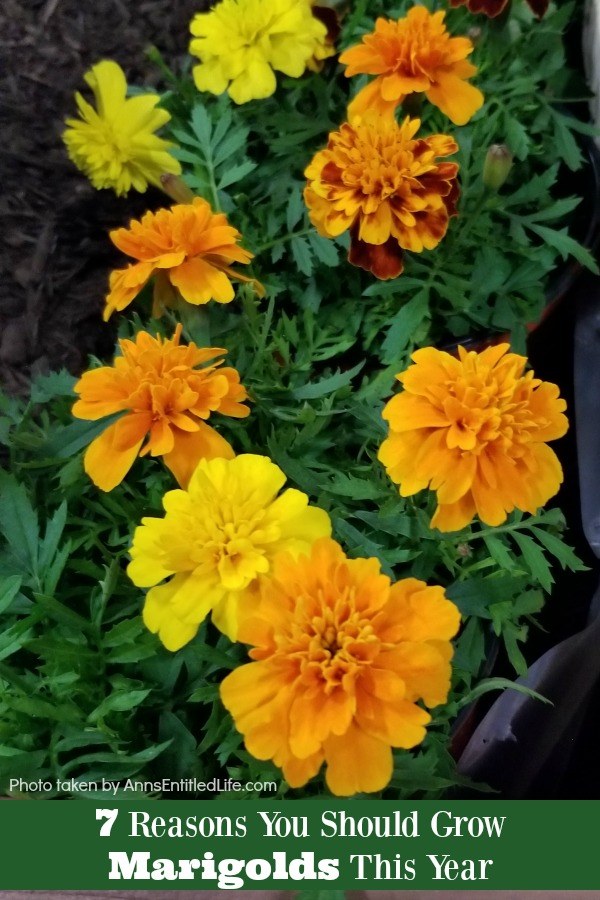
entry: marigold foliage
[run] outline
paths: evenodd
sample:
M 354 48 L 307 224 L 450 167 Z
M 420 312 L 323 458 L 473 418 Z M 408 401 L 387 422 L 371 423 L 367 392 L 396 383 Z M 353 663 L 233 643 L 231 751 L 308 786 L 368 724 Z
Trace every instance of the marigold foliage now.
M 345 796 L 385 789 L 393 773 L 392 747 L 411 748 L 422 742 L 431 716 L 417 704 L 417 700 L 432 708 L 446 701 L 450 685 L 452 648 L 450 641 L 459 628 L 460 614 L 441 589 L 412 578 L 393 583 L 381 573 L 379 559 L 347 559 L 338 543 L 326 538 L 314 543 L 310 554 L 294 559 L 285 553 L 275 559 L 272 574 L 260 579 L 260 600 L 256 612 L 240 628 L 239 639 L 251 645 L 252 662 L 232 672 L 221 684 L 221 698 L 243 735 L 248 752 L 259 759 L 272 759 L 293 788 L 304 785 L 326 762 L 326 782 L 332 793 Z
M 295 489 L 288 489 L 278 495 L 286 480 L 280 468 L 264 456 L 244 454 L 231 459 L 201 460 L 191 477 L 187 490 L 168 491 L 163 501 L 166 514 L 164 518 L 145 518 L 135 532 L 128 574 L 137 587 L 152 587 L 146 597 L 143 615 L 148 630 L 157 633 L 167 649 L 175 651 L 190 641 L 209 612 L 215 625 L 232 639 L 236 639 L 240 620 L 252 610 L 257 576 L 269 572 L 274 556 L 281 551 L 296 553 L 308 550 L 313 541 L 332 532 L 329 517 L 323 510 L 309 505 L 307 495 Z
M 400 126 L 392 119 L 371 115 L 362 120 L 344 124 L 339 131 L 331 134 L 326 148 L 317 153 L 304 173 L 308 181 L 304 194 L 311 220 L 321 235 L 332 238 L 350 229 L 351 242 L 348 260 L 352 263 L 371 272 L 380 279 L 396 278 L 403 270 L 403 250 L 418 252 L 436 247 L 447 231 L 449 220 L 456 212 L 458 164 L 437 159 L 455 153 L 459 147 L 447 134 L 416 138 L 421 120 L 406 118 Z
M 187 302 L 194 305 L 204 305 L 212 299 L 219 303 L 230 303 L 235 295 L 231 279 L 252 284 L 259 295 L 265 294 L 261 284 L 231 268 L 232 263 L 248 264 L 253 258 L 253 254 L 237 245 L 242 235 L 229 224 L 224 213 L 214 213 L 206 200 L 196 196 L 191 203 L 177 204 L 168 209 L 145 213 L 141 220 L 132 220 L 128 228 L 116 229 L 110 233 L 111 240 L 123 252 L 138 261 L 111 273 L 109 291 L 104 312 L 105 321 L 116 310 L 120 311 L 126 308 L 139 293 L 151 277 L 155 275 L 153 315 L 160 316 L 165 307 L 177 305 L 179 295 Z
M 120 412 L 126 412 L 89 445 L 84 456 L 84 467 L 93 482 L 104 491 L 110 491 L 123 480 L 138 455 L 161 456 L 180 484 L 186 485 L 198 461 L 203 458 L 234 457 L 233 449 L 206 421 L 215 410 L 233 417 L 246 417 L 250 410 L 242 402 L 248 398 L 235 369 L 223 366 L 217 358 L 228 352 L 220 348 L 198 348 L 194 343 L 184 346 L 179 343 L 182 329 L 179 324 L 172 339 L 165 340 L 142 331 L 137 333 L 135 341 L 119 340 L 122 356 L 116 358 L 112 367 L 102 367 L 85 372 L 74 388 L 80 399 L 73 405 L 73 414 L 80 419 L 96 420 Z
M 513 509 L 533 513 L 557 493 L 563 478 L 560 461 L 545 442 L 562 437 L 567 430 L 566 405 L 556 385 L 536 379 L 532 371 L 524 373 L 526 358 L 509 352 L 509 344 L 499 344 L 479 353 L 459 347 L 458 359 L 446 352 L 430 348 L 418 349 L 412 356 L 414 364 L 397 376 L 405 390 L 387 403 L 382 416 L 389 422 L 390 434 L 380 447 L 379 457 L 403 496 L 410 496 L 426 488 L 436 491 L 438 506 L 431 524 L 443 531 L 463 529 L 476 515 L 488 525 L 501 525 Z
M 238 104 L 271 96 L 276 90 L 276 71 L 298 79 L 309 66 L 329 55 L 331 50 L 327 43 L 327 28 L 312 12 L 310 0 L 227 0 L 222 0 L 210 12 L 196 14 L 190 27 L 193 38 L 190 44 L 190 52 L 201 59 L 201 63 L 193 68 L 194 80 L 198 90 L 218 94 L 227 91 L 232 100 Z
M 160 98 L 155 94 L 146 94 L 126 99 L 127 85 L 125 76 L 120 66 L 112 60 L 102 60 L 84 74 L 84 80 L 94 93 L 96 109 L 77 92 L 75 96 L 80 118 L 67 118 L 63 138 L 71 159 L 97 189 L 111 188 L 119 195 L 127 194 L 132 188 L 143 193 L 149 184 L 160 186 L 160 176 L 165 173 L 180 174 L 181 165 L 168 151 L 174 145 L 154 134 L 172 118 L 166 110 L 156 108 Z
M 482 106 L 484 100 L 483 93 L 466 80 L 477 74 L 477 68 L 466 59 L 473 50 L 473 43 L 466 37 L 453 37 L 446 31 L 444 10 L 431 14 L 424 6 L 414 5 L 405 17 L 395 21 L 382 18 L 377 19 L 374 31 L 364 36 L 361 43 L 343 52 L 339 61 L 347 66 L 346 77 L 362 74 L 376 75 L 375 79 L 359 92 L 350 105 L 348 111 L 349 120 L 372 110 L 383 115 L 391 115 L 398 105 L 411 93 L 422 93 L 457 125 L 465 125 Z

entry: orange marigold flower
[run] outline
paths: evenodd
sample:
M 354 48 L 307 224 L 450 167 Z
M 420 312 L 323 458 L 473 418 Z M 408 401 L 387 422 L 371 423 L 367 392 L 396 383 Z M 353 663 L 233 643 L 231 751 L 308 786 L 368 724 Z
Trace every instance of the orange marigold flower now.
M 356 96 L 349 107 L 349 119 L 373 109 L 381 114 L 390 114 L 409 95 L 415 92 L 424 92 L 428 99 L 457 125 L 465 125 L 483 104 L 483 93 L 465 80 L 476 74 L 477 68 L 466 59 L 473 50 L 473 43 L 466 37 L 450 37 L 444 23 L 445 13 L 441 11 L 431 14 L 424 6 L 416 5 L 409 10 L 405 18 L 395 21 L 382 18 L 377 19 L 374 31 L 364 36 L 361 43 L 341 53 L 340 62 L 347 65 L 346 76 L 367 74 L 378 76 Z
M 350 262 L 371 272 L 379 279 L 393 279 L 403 271 L 403 249 L 418 252 L 435 247 L 445 235 L 450 217 L 456 214 L 458 164 L 437 160 L 458 150 L 454 140 L 444 134 L 415 139 L 421 120 L 406 118 L 400 126 L 393 119 L 371 116 L 342 125 L 340 131 L 330 134 L 327 147 L 317 153 L 305 171 L 308 183 L 303 194 L 312 220 L 320 235 L 333 238 L 350 228 L 351 242 L 348 258 Z
M 207 200 L 197 197 L 191 203 L 177 204 L 168 209 L 145 213 L 141 220 L 132 220 L 128 228 L 120 228 L 110 232 L 111 241 L 123 252 L 138 261 L 125 268 L 112 272 L 104 315 L 105 322 L 114 311 L 126 308 L 139 293 L 154 273 L 156 275 L 153 316 L 161 315 L 164 306 L 175 305 L 178 291 L 185 301 L 194 305 L 204 305 L 212 299 L 220 303 L 228 303 L 234 299 L 234 289 L 230 279 L 251 283 L 260 296 L 264 296 L 264 288 L 256 280 L 241 274 L 231 268 L 233 262 L 248 264 L 254 255 L 236 244 L 242 235 L 229 224 L 225 215 L 220 213 L 214 214 Z
M 314 542 L 310 556 L 278 555 L 271 574 L 260 579 L 260 600 L 254 615 L 241 623 L 238 639 L 250 645 L 252 662 L 232 671 L 221 684 L 221 698 L 243 736 L 248 752 L 260 760 L 272 759 L 292 787 L 302 787 L 326 762 L 326 782 L 332 793 L 343 796 L 385 789 L 393 770 L 392 747 L 411 749 L 423 740 L 431 717 L 416 701 L 422 700 L 430 709 L 446 701 L 450 685 L 452 648 L 450 641 L 459 628 L 460 613 L 439 588 L 411 578 L 391 584 L 377 559 L 347 559 L 339 545 L 327 537 Z
M 438 505 L 431 524 L 443 531 L 459 530 L 469 524 L 476 513 L 485 524 L 500 525 L 514 509 L 533 513 L 558 491 L 563 479 L 560 461 L 545 442 L 562 437 L 567 430 L 566 405 L 556 385 L 536 379 L 532 371 L 524 372 L 526 358 L 509 352 L 509 344 L 499 344 L 479 353 L 459 347 L 459 359 L 435 348 L 420 349 L 411 356 L 415 364 L 397 376 L 405 390 L 388 402 L 382 414 L 390 425 L 390 434 L 380 448 L 379 457 L 403 496 L 410 496 L 426 488 L 436 491 Z
M 222 360 L 211 361 L 227 352 L 220 348 L 198 348 L 194 343 L 180 346 L 181 326 L 179 324 L 172 339 L 155 338 L 145 332 L 138 332 L 135 341 L 119 340 L 122 356 L 116 358 L 112 367 L 103 367 L 85 372 L 74 388 L 80 399 L 73 405 L 73 414 L 80 419 L 95 420 L 120 412 L 125 413 L 89 445 L 84 458 L 85 470 L 95 484 L 104 491 L 110 491 L 123 480 L 138 455 L 161 456 L 180 484 L 185 486 L 200 459 L 231 458 L 235 455 L 229 443 L 204 421 L 215 411 L 238 418 L 246 417 L 250 410 L 242 403 L 248 397 L 235 368 L 221 367 Z
M 491 18 L 498 16 L 504 11 L 508 4 L 509 0 L 450 0 L 450 6 L 455 7 L 463 5 L 467 6 L 470 12 L 475 13 L 482 13 Z M 549 5 L 549 0 L 527 0 L 528 4 L 537 18 L 542 19 L 547 10 Z

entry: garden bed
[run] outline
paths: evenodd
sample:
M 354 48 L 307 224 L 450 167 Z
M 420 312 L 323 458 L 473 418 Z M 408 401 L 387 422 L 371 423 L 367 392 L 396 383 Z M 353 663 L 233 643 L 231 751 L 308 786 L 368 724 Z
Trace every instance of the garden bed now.
M 189 7 L 147 3 L 132 16 L 120 2 L 84 14 L 51 0 L 18 19 L 20 4 L 9 4 L 6 43 L 23 46 L 21 73 L 7 73 L 8 108 L 44 100 L 32 127 L 15 121 L 3 154 L 25 177 L 2 211 L 11 225 L 6 258 L 15 280 L 0 301 L 0 361 L 8 393 L 25 395 L 33 375 L 32 401 L 3 399 L 0 434 L 15 477 L 2 475 L 0 602 L 7 624 L 0 645 L 6 772 L 100 778 L 235 774 L 266 780 L 282 769 L 289 786 L 311 796 L 326 789 L 317 771 L 325 758 L 332 793 L 383 792 L 385 797 L 434 796 L 449 788 L 470 788 L 449 753 L 458 713 L 476 699 L 499 689 L 532 692 L 512 682 L 540 652 L 584 624 L 590 579 L 569 544 L 588 562 L 590 555 L 579 529 L 568 340 L 555 311 L 529 341 L 536 376 L 566 394 L 572 431 L 557 447 L 567 476 L 564 487 L 550 442 L 565 434 L 564 404 L 555 388 L 523 377 L 524 360 L 499 348 L 455 358 L 432 348 L 511 337 L 513 352 L 525 353 L 527 331 L 554 292 L 565 299 L 581 266 L 594 270 L 596 188 L 588 188 L 577 136 L 590 133 L 563 105 L 582 83 L 566 71 L 559 35 L 568 23 L 566 6 L 537 22 L 524 2 L 514 4 L 514 18 L 475 26 L 466 8 L 447 10 L 452 33 L 435 36 L 478 64 L 454 61 L 460 103 L 432 83 L 430 102 L 408 97 L 403 112 L 423 122 L 356 114 L 356 83 L 344 79 L 321 21 L 304 9 L 307 74 L 279 55 L 286 76 L 268 98 L 259 79 L 232 79 L 228 99 L 214 59 L 191 72 L 185 58 Z M 329 732 L 322 707 L 284 685 L 259 689 L 270 729 L 268 753 L 242 679 L 259 677 L 241 645 L 264 641 L 268 623 L 298 616 L 297 595 L 332 605 L 310 619 L 327 658 L 351 667 L 345 685 L 362 676 L 361 649 L 348 661 L 342 649 L 354 633 L 325 583 L 335 569 L 353 597 L 368 589 L 389 614 L 408 616 L 400 652 L 428 660 L 403 669 L 408 699 L 395 726 L 391 680 L 369 682 L 381 709 L 315 739 L 296 712 L 290 746 L 276 747 L 290 725 L 284 697 L 315 719 L 316 735 Z M 99 106 L 126 81 L 117 63 L 88 64 L 109 55 L 128 68 L 131 116 L 147 90 L 168 88 L 145 126 L 157 154 L 143 173 L 155 187 L 122 200 L 85 184 L 69 164 L 59 138 L 84 69 Z M 82 124 L 71 121 L 65 136 L 71 156 L 96 184 L 123 193 L 141 181 L 136 170 L 95 167 L 93 140 L 81 150 Z M 368 3 L 356 2 L 342 21 L 342 46 L 356 45 L 374 25 Z M 396 211 L 369 212 L 371 184 L 395 179 L 390 195 L 414 204 Z M 439 27 L 439 18 L 404 1 L 394 13 L 415 30 Z M 360 743 L 367 764 L 344 768 L 338 734 Z M 360 217 L 344 191 L 360 153 Z M 61 366 L 78 375 L 92 355 L 90 368 L 76 386 L 68 373 L 39 378 Z M 143 223 L 111 234 L 118 253 L 105 232 L 145 213 Z M 193 343 L 227 348 L 227 368 L 211 362 L 225 350 L 197 350 Z M 162 43 L 148 64 L 143 33 Z M 135 460 L 147 430 L 152 457 Z M 383 648 L 385 629 L 370 607 L 374 629 Z M 181 407 L 166 404 L 164 390 L 180 392 Z M 182 164 L 184 180 L 157 178 Z M 73 54 L 53 67 L 54 45 Z M 258 548 L 245 538 L 256 514 Z M 117 323 L 123 356 L 112 365 Z M 339 635 L 322 623 L 342 615 Z M 174 149 L 152 134 L 161 124 Z M 272 500 L 285 479 L 293 489 Z

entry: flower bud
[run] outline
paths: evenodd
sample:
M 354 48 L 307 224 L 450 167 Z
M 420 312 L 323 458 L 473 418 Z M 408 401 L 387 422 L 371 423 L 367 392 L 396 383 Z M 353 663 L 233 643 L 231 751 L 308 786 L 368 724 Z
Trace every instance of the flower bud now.
M 189 203 L 194 199 L 195 195 L 180 177 L 167 173 L 160 175 L 160 181 L 162 189 L 171 199 L 178 203 Z
M 509 149 L 505 144 L 494 144 L 489 147 L 487 152 L 483 170 L 483 182 L 485 186 L 491 190 L 496 191 L 504 184 L 509 174 L 513 164 L 513 155 Z

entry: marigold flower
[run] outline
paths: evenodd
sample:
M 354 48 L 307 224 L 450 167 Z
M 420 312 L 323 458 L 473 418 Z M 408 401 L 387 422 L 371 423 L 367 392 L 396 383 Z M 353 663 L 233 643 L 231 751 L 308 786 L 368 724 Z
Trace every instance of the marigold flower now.
M 209 12 L 196 14 L 189 29 L 194 37 L 190 44 L 190 52 L 201 59 L 201 63 L 193 68 L 194 79 L 198 90 L 219 94 L 227 91 L 232 100 L 238 104 L 271 96 L 276 90 L 275 70 L 297 79 L 303 74 L 310 60 L 322 53 L 327 33 L 327 27 L 312 14 L 311 0 L 226 0 L 222 0 Z
M 279 551 L 304 552 L 317 538 L 331 534 L 330 518 L 323 510 L 308 505 L 308 497 L 296 489 L 287 489 L 277 497 L 286 480 L 282 470 L 266 457 L 244 453 L 232 459 L 201 459 L 191 478 L 187 489 L 168 492 L 163 501 L 166 512 L 165 518 L 145 518 L 135 532 L 128 574 L 136 586 L 151 588 L 146 597 L 143 618 L 150 631 L 157 633 L 167 649 L 177 651 L 194 637 L 200 624 L 210 611 L 215 625 L 232 639 L 236 639 L 240 619 L 252 609 L 257 575 L 269 572 L 274 557 Z
M 242 403 L 248 397 L 235 368 L 221 367 L 222 360 L 215 360 L 227 352 L 219 348 L 198 348 L 194 343 L 180 346 L 181 326 L 179 324 L 172 339 L 155 338 L 145 332 L 138 332 L 135 341 L 119 340 L 122 356 L 116 358 L 112 367 L 102 367 L 85 372 L 74 388 L 81 398 L 74 404 L 73 414 L 80 419 L 96 420 L 122 411 L 126 412 L 89 445 L 84 458 L 85 471 L 99 488 L 108 492 L 122 481 L 138 455 L 161 456 L 180 484 L 185 485 L 200 458 L 233 457 L 232 447 L 206 421 L 214 411 L 238 418 L 246 417 L 250 410 Z
M 349 120 L 373 110 L 381 114 L 390 114 L 409 95 L 415 92 L 422 93 L 457 125 L 465 125 L 483 104 L 483 93 L 465 80 L 476 74 L 477 68 L 465 58 L 473 51 L 473 43 L 466 37 L 450 37 L 444 23 L 445 13 L 441 11 L 431 14 L 424 6 L 416 5 L 408 11 L 407 17 L 395 21 L 382 18 L 377 19 L 374 31 L 364 36 L 361 43 L 346 50 L 340 56 L 340 62 L 347 66 L 346 77 L 362 74 L 376 75 L 376 79 L 360 91 L 349 106 L 348 114 Z
M 445 135 L 434 135 L 420 139 L 414 139 L 421 120 L 406 118 L 400 126 L 394 119 L 371 116 L 343 124 L 338 132 L 330 134 L 327 147 L 317 153 L 305 171 L 308 183 L 303 194 L 311 220 L 323 237 L 335 237 L 350 228 L 351 242 L 348 258 L 350 262 L 371 272 L 379 279 L 393 279 L 403 271 L 403 249 L 418 252 L 435 247 L 445 235 L 450 217 L 456 214 L 458 164 L 437 160 L 458 150 L 455 140 Z
M 436 491 L 438 505 L 431 524 L 444 532 L 464 528 L 477 514 L 482 521 L 493 526 L 501 524 L 514 509 L 533 513 L 557 492 L 563 479 L 561 466 L 555 454 L 545 443 L 564 435 L 569 425 L 563 412 L 567 407 L 556 385 L 536 379 L 531 370 L 524 374 L 526 358 L 509 352 L 509 344 L 499 344 L 479 353 L 459 347 L 459 358 L 434 348 L 423 348 L 412 354 L 414 364 L 397 376 L 405 390 L 388 402 L 382 414 L 390 425 L 390 434 L 380 447 L 379 458 L 404 497 L 427 488 Z
M 508 4 L 509 0 L 450 0 L 450 6 L 455 7 L 463 5 L 467 6 L 470 12 L 475 13 L 482 13 L 491 18 L 498 16 L 504 11 Z M 528 4 L 537 18 L 542 19 L 547 10 L 549 5 L 549 0 L 527 0 Z
M 169 112 L 156 107 L 160 99 L 155 93 L 126 98 L 127 84 L 123 70 L 115 61 L 104 60 L 94 65 L 83 77 L 94 93 L 96 110 L 77 92 L 75 96 L 80 118 L 67 118 L 63 138 L 72 161 L 89 179 L 96 189 L 111 188 L 119 195 L 127 194 L 132 187 L 139 192 L 144 192 L 149 183 L 160 187 L 160 176 L 164 173 L 181 173 L 181 165 L 168 151 L 173 144 L 157 136 L 155 132 L 170 120 Z
M 124 253 L 138 261 L 111 273 L 109 291 L 104 312 L 105 322 L 115 310 L 125 309 L 139 293 L 151 277 L 155 275 L 153 316 L 161 315 L 163 308 L 177 304 L 177 290 L 185 301 L 194 305 L 206 304 L 212 299 L 220 303 L 228 303 L 234 299 L 234 289 L 230 279 L 251 283 L 260 296 L 264 296 L 264 289 L 256 280 L 243 275 L 231 268 L 233 262 L 246 264 L 253 259 L 253 254 L 236 245 L 242 234 L 229 224 L 224 214 L 214 214 L 207 200 L 197 197 L 190 203 L 176 204 L 170 208 L 146 213 L 141 220 L 132 220 L 128 228 L 120 228 L 110 232 L 111 241 Z
M 431 716 L 416 703 L 419 699 L 432 708 L 446 701 L 450 685 L 452 648 L 450 641 L 459 628 L 460 616 L 456 607 L 445 597 L 443 590 L 412 578 L 391 584 L 377 559 L 347 559 L 338 543 L 326 538 L 314 543 L 311 554 L 294 559 L 287 553 L 276 557 L 272 574 L 260 579 L 260 600 L 253 616 L 242 623 L 238 639 L 251 645 L 252 662 L 232 671 L 221 684 L 221 697 L 243 736 L 247 750 L 258 759 L 272 759 L 292 787 L 302 786 L 326 763 L 326 781 L 332 793 L 343 796 L 385 789 L 393 773 L 392 747 L 411 749 L 422 741 Z

